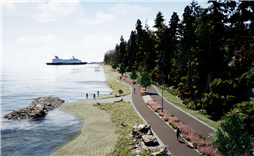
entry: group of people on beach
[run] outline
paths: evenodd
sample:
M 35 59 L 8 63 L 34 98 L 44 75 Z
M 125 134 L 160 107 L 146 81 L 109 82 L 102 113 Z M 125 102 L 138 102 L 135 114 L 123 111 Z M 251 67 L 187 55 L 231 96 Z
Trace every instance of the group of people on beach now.
M 88 100 L 88 93 L 86 93 L 86 97 Z M 94 93 L 93 96 L 94 100 L 96 96 Z M 97 91 L 97 96 L 99 96 L 99 91 Z

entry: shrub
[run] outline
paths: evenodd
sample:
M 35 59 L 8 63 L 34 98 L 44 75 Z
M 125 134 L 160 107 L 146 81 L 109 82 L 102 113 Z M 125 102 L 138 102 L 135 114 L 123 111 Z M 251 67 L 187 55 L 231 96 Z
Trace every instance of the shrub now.
M 174 127 L 174 122 L 172 122 L 169 124 L 173 127 L 172 128 L 176 129 L 175 125 Z
M 118 90 L 119 94 L 122 94 L 123 93 L 122 89 L 120 89 Z
M 179 117 L 174 116 L 170 116 L 168 120 L 168 123 L 174 122 L 178 122 L 181 121 L 177 118 Z
M 184 125 L 179 125 L 179 127 L 178 127 L 180 130 L 183 137 L 190 140 L 191 139 L 191 135 L 192 136 L 196 133 L 195 130 L 193 130 L 190 126 Z

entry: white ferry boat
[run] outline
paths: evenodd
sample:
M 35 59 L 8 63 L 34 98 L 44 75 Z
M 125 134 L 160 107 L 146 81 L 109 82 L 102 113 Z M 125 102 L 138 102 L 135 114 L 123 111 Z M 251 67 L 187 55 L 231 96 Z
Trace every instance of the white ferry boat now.
M 59 59 L 58 55 L 57 57 L 56 55 L 54 60 L 53 58 L 51 63 L 45 63 L 48 65 L 84 65 L 88 63 L 86 62 L 82 62 L 81 60 L 77 59 L 72 56 L 72 59 Z

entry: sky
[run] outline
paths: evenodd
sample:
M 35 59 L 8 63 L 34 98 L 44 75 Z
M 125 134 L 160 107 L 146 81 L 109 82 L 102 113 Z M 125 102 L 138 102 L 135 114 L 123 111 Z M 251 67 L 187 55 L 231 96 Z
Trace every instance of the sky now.
M 160 11 L 163 15 L 167 25 L 174 11 L 177 12 L 181 20 L 185 6 L 190 4 L 192 1 L 173 1 L 169 0 L 159 1 L 110 1 L 55 1 L 51 0 L 43 1 L 20 1 L 2 0 L 1 5 L 1 62 L 2 68 L 9 67 L 24 67 L 36 66 L 36 64 L 44 64 L 51 61 L 56 56 L 65 59 L 69 59 L 73 56 L 85 62 L 98 62 L 103 61 L 104 55 L 108 50 L 113 49 L 117 43 L 120 43 L 120 38 L 122 34 L 124 39 L 128 40 L 132 30 L 135 30 L 135 25 L 138 19 L 140 19 L 144 27 L 146 22 L 152 30 L 156 14 Z M 197 1 L 201 7 L 208 7 L 207 1 Z

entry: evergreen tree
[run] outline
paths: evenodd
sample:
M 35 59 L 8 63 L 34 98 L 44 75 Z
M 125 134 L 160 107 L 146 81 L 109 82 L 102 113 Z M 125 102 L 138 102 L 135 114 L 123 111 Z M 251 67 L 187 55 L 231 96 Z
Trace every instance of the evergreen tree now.
M 134 65 L 137 51 L 137 36 L 136 31 L 131 31 L 130 37 L 128 41 L 128 45 L 127 50 L 129 58 L 129 64 L 132 68 Z M 131 70 L 130 68 L 129 70 Z
M 114 70 L 114 72 L 116 68 L 117 70 L 117 65 L 115 64 L 113 64 L 112 67 Z
M 157 28 L 158 30 L 161 29 L 164 21 L 163 17 L 164 17 L 161 12 L 158 12 L 154 21 L 155 21 L 155 25 L 153 27 Z
M 208 71 L 211 71 L 208 75 L 208 79 L 209 79 L 208 83 L 210 83 L 212 79 L 212 73 L 214 78 L 215 77 L 224 78 L 225 71 L 228 65 L 225 61 L 225 32 L 226 32 L 225 28 L 224 23 L 226 16 L 223 12 L 223 4 L 219 2 L 215 1 L 210 1 L 207 3 L 212 3 L 212 5 L 208 8 L 210 14 L 208 14 L 210 22 L 209 42 L 209 52 L 208 67 Z
M 178 54 L 178 50 L 177 50 L 179 39 L 179 35 L 180 35 L 178 31 L 179 30 L 179 26 L 178 22 L 180 21 L 178 16 L 176 12 L 173 12 L 173 14 L 169 22 L 169 27 L 166 40 L 166 54 L 165 69 L 167 69 L 169 70 L 166 70 L 165 75 L 169 75 L 166 77 L 168 78 L 168 76 L 172 77 L 173 77 L 172 72 L 170 76 L 170 72 L 171 72 L 173 67 L 172 63 L 174 63 L 173 59 L 174 60 L 176 60 L 175 55 L 176 54 Z
M 127 72 L 126 71 L 125 67 L 123 66 L 125 65 L 120 65 L 119 73 L 121 73 L 123 77 L 123 73 Z
M 138 77 L 136 72 L 137 71 L 133 70 L 130 76 L 130 77 L 133 81 Z
M 138 19 L 136 24 L 137 38 L 137 50 L 135 63 L 136 69 L 140 69 L 139 70 L 143 67 L 141 67 L 143 63 L 144 56 L 144 52 L 142 48 L 143 47 L 142 43 L 143 45 L 143 35 L 142 22 Z
M 117 44 L 116 43 L 114 54 L 112 56 L 112 63 L 115 64 L 120 64 L 121 63 L 120 60 L 120 46 Z
M 192 16 L 192 11 L 190 7 L 188 6 L 186 6 L 184 10 L 183 18 L 184 28 L 183 32 L 184 34 L 183 42 L 184 48 L 185 53 L 188 54 L 188 62 L 187 66 L 188 70 L 187 78 L 187 82 L 190 86 L 192 80 L 191 78 L 193 75 L 193 71 L 192 66 L 193 56 L 192 56 L 195 49 L 192 47 L 195 47 L 195 41 L 196 41 L 194 32 L 195 28 L 193 25 L 195 22 L 195 18 L 196 17 Z

